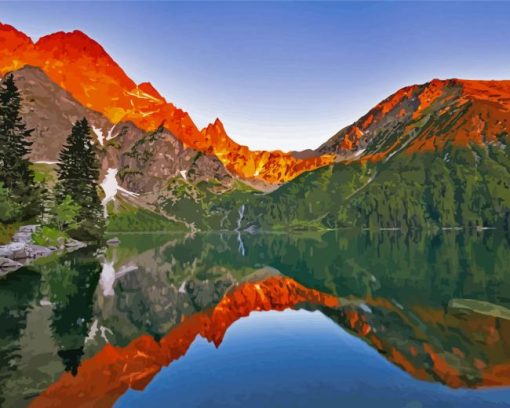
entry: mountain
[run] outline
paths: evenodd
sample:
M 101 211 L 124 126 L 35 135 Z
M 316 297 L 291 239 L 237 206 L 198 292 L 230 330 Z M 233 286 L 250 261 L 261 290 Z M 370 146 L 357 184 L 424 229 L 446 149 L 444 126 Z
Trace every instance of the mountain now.
M 441 150 L 447 146 L 466 147 L 473 143 L 480 145 L 496 142 L 499 135 L 508 131 L 510 116 L 510 81 L 480 81 L 453 79 L 449 80 L 436 80 L 422 85 L 415 85 L 403 88 L 380 103 L 355 123 L 339 132 L 320 147 L 317 152 L 321 154 L 335 154 L 346 158 L 376 161 L 385 159 L 399 151 L 404 151 L 410 154 L 416 152 L 433 152 Z
M 9 25 L 0 24 L 0 75 L 30 65 L 41 68 L 51 80 L 68 92 L 83 106 L 101 113 L 113 124 L 130 121 L 143 131 L 154 131 L 161 125 L 185 145 L 206 154 L 214 154 L 225 166 L 231 172 L 244 179 L 259 180 L 272 184 L 285 182 L 306 171 L 331 163 L 334 157 L 327 154 L 322 156 L 300 159 L 289 153 L 260 151 L 251 151 L 245 146 L 239 145 L 229 138 L 219 120 L 200 131 L 187 113 L 166 101 L 150 83 L 135 84 L 99 44 L 80 31 L 68 33 L 60 32 L 42 37 L 35 43 L 27 36 Z
M 393 228 L 400 229 L 510 226 L 510 139 L 508 131 L 510 120 L 510 81 L 471 81 L 454 79 L 444 81 L 434 80 L 428 83 L 403 88 L 380 103 L 358 121 L 342 130 L 320 147 L 314 154 L 335 154 L 335 163 L 303 174 L 268 194 L 262 196 L 253 193 L 232 197 L 222 203 L 213 202 L 210 216 L 202 223 L 217 229 L 217 213 L 232 213 L 232 219 L 237 219 L 238 210 L 243 207 L 243 226 L 257 225 L 264 229 L 361 227 L 368 228 Z
M 215 156 L 204 154 L 186 146 L 165 129 L 155 132 L 146 132 L 129 121 L 113 124 L 102 114 L 83 106 L 69 93 L 56 84 L 39 68 L 31 66 L 25 66 L 13 72 L 14 79 L 22 97 L 22 115 L 28 127 L 34 129 L 31 160 L 36 161 L 53 162 L 58 160 L 59 153 L 76 120 L 86 117 L 92 127 L 101 162 L 102 179 L 110 168 L 117 169 L 120 174 L 120 185 L 126 189 L 140 194 L 158 191 L 164 187 L 168 177 L 186 177 L 193 181 L 202 180 L 215 180 L 227 185 L 231 184 L 232 178 Z
M 104 177 L 111 168 L 117 175 L 117 183 L 126 190 L 144 194 L 144 203 L 160 209 L 165 216 L 201 230 L 257 228 L 268 229 L 294 229 L 351 227 L 413 229 L 510 226 L 510 138 L 508 131 L 510 116 L 510 81 L 434 80 L 424 84 L 405 87 L 378 104 L 359 120 L 339 132 L 314 151 L 288 152 L 253 151 L 230 140 L 220 119 L 199 131 L 189 115 L 165 100 L 150 83 L 135 84 L 100 45 L 79 31 L 51 34 L 35 42 L 9 25 L 0 25 L 0 73 L 15 72 L 24 96 L 26 121 L 35 129 L 34 157 L 39 160 L 54 160 L 73 117 L 86 116 L 93 124 Z

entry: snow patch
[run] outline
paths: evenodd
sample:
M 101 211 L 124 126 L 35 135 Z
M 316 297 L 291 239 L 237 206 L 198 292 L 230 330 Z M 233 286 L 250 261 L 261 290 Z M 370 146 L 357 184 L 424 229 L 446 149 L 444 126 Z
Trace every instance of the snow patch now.
M 118 191 L 118 183 L 116 177 L 118 169 L 114 168 L 109 168 L 101 185 L 101 186 L 105 194 L 104 200 L 103 198 L 102 203 L 104 209 L 104 213 L 105 219 L 108 215 L 107 208 L 107 204 L 115 199 L 115 197 Z
M 137 270 L 139 267 L 133 264 L 123 265 L 116 273 L 114 265 L 114 261 L 105 261 L 102 265 L 102 269 L 100 277 L 100 286 L 105 297 L 111 296 L 115 295 L 114 287 L 115 281 L 130 272 Z
M 127 91 L 125 91 L 125 94 L 132 96 L 139 99 L 145 99 L 161 103 L 161 100 L 157 98 L 142 91 L 141 89 L 137 88 L 135 90 L 131 92 Z
M 104 209 L 104 213 L 105 219 L 108 215 L 107 210 L 107 204 L 115 199 L 116 195 L 120 192 L 129 196 L 135 197 L 139 195 L 139 194 L 129 191 L 119 186 L 116 176 L 118 172 L 118 168 L 108 168 L 106 175 L 101 184 L 101 188 L 104 190 L 105 196 L 102 203 Z
M 96 126 L 92 126 L 92 128 L 97 137 L 98 140 L 100 145 L 103 146 L 104 144 L 104 136 L 103 131 L 99 128 L 94 127 Z
M 185 170 L 180 170 L 179 172 L 185 181 L 187 181 L 187 171 Z
M 114 130 L 116 125 L 113 125 L 111 129 L 108 132 L 106 138 L 107 141 L 112 139 L 113 137 L 113 130 Z
M 52 165 L 60 163 L 57 161 L 36 161 L 33 163 L 40 164 L 45 164 Z
M 96 319 L 91 326 L 87 337 L 85 339 L 85 344 L 86 344 L 91 341 L 93 341 L 98 331 L 98 320 Z
M 182 293 L 182 294 L 186 293 L 186 285 L 187 281 L 185 281 L 187 280 L 183 281 L 178 290 L 178 293 Z
M 365 303 L 361 303 L 359 306 L 361 310 L 362 310 L 367 313 L 372 313 L 372 311 L 370 307 L 366 304 Z
M 88 335 L 85 340 L 85 344 L 95 340 L 96 335 L 100 332 L 100 335 L 106 343 L 109 343 L 109 341 L 107 337 L 106 338 L 106 333 L 113 335 L 113 334 L 112 330 L 104 326 L 99 326 L 98 320 L 96 319 L 91 326 Z

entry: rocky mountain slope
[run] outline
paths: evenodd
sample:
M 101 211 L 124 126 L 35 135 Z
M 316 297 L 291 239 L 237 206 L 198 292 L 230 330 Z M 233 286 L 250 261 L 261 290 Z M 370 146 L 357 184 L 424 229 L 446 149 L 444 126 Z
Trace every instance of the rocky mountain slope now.
M 317 152 L 322 154 L 333 153 L 345 158 L 378 161 L 386 159 L 400 150 L 410 154 L 416 152 L 432 152 L 441 150 L 448 146 L 467 147 L 474 143 L 480 145 L 496 143 L 499 135 L 507 132 L 510 120 L 510 81 L 480 81 L 455 79 L 441 80 L 436 79 L 428 83 L 406 87 L 401 89 L 380 103 L 354 124 L 342 130 L 322 145 Z
M 186 146 L 164 128 L 157 132 L 145 132 L 131 122 L 120 122 L 114 125 L 102 114 L 82 105 L 69 93 L 56 84 L 39 68 L 31 66 L 25 66 L 12 73 L 22 97 L 22 115 L 28 127 L 34 129 L 31 161 L 57 162 L 60 151 L 76 120 L 86 117 L 92 127 L 102 166 L 102 178 L 106 175 L 108 169 L 116 169 L 118 173 L 117 181 L 120 186 L 139 194 L 148 193 L 163 188 L 169 177 L 181 177 L 193 180 L 217 180 L 229 185 L 233 179 L 215 156 L 207 155 Z
M 330 155 L 300 159 L 289 153 L 258 151 L 251 151 L 245 146 L 239 145 L 229 138 L 219 120 L 200 131 L 196 126 L 188 114 L 165 100 L 150 83 L 137 84 L 129 78 L 119 65 L 114 61 L 100 45 L 80 31 L 68 33 L 60 32 L 42 37 L 35 43 L 27 36 L 9 25 L 0 24 L 0 75 L 30 65 L 41 68 L 51 80 L 67 91 L 82 105 L 101 113 L 113 124 L 130 121 L 143 131 L 154 131 L 161 125 L 185 145 L 208 155 L 214 154 L 229 170 L 241 178 L 257 180 L 275 184 L 287 181 L 304 172 L 331 163 L 334 158 Z

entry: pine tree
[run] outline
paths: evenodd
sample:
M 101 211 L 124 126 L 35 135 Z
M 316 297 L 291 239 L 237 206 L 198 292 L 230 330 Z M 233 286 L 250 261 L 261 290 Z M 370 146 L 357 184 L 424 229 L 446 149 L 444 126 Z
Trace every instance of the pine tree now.
M 57 201 L 62 203 L 68 195 L 80 208 L 77 220 L 79 227 L 77 232 L 78 238 L 97 239 L 101 237 L 104 227 L 103 211 L 97 188 L 97 182 L 99 175 L 99 162 L 93 147 L 91 136 L 91 129 L 86 119 L 84 118 L 75 123 L 63 149 L 60 154 L 58 168 Z
M 27 157 L 30 151 L 31 143 L 29 139 L 33 130 L 27 128 L 20 114 L 21 104 L 21 98 L 12 74 L 9 74 L 0 85 L 0 180 L 8 190 L 13 199 L 23 205 L 22 218 L 31 218 L 41 211 L 40 188 L 34 181 L 34 174 L 30 167 L 30 162 Z

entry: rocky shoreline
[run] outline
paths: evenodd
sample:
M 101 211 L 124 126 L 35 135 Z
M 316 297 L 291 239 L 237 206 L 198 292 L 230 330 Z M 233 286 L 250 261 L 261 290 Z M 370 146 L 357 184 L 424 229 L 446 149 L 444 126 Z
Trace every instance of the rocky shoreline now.
M 28 264 L 35 259 L 48 256 L 57 251 L 72 251 L 86 246 L 85 243 L 72 239 L 63 240 L 58 246 L 52 246 L 48 247 L 34 244 L 32 241 L 32 236 L 38 229 L 40 225 L 26 225 L 20 227 L 13 237 L 10 243 L 5 245 L 0 245 L 0 278 Z

